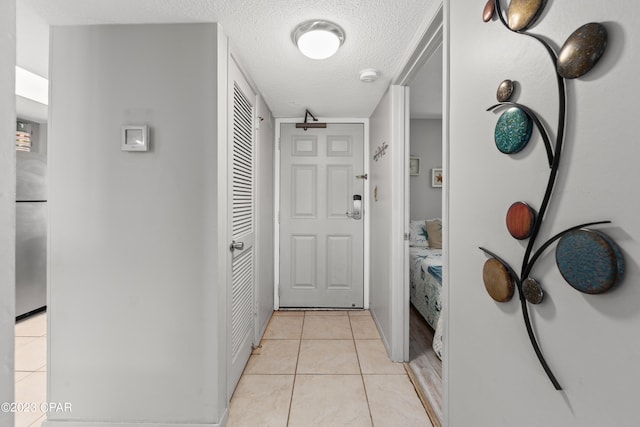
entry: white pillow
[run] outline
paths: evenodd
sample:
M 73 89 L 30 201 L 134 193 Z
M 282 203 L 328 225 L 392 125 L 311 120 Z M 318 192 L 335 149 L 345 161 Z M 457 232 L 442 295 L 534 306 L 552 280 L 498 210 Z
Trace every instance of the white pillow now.
M 425 220 L 410 220 L 410 233 L 409 238 L 410 242 L 410 246 L 417 247 L 429 247 L 428 237 L 426 229 Z

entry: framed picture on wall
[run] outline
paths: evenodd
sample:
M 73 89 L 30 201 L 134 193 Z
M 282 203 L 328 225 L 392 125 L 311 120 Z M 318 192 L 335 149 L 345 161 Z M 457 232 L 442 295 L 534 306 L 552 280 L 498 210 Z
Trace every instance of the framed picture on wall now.
M 443 179 L 442 168 L 433 168 L 432 171 L 432 187 L 436 187 L 441 188 L 443 183 Z
M 420 158 L 418 157 L 412 157 L 414 156 L 410 157 L 409 166 L 410 175 L 415 176 L 419 175 L 420 173 Z

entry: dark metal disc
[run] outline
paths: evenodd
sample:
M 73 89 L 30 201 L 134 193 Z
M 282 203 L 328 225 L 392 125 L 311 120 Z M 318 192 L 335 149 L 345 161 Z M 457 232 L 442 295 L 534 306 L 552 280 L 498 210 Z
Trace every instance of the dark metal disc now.
M 557 71 L 559 75 L 567 79 L 571 79 L 580 77 L 589 72 L 599 60 L 606 49 L 608 36 L 606 28 L 602 24 L 596 23 L 590 23 L 582 26 L 570 35 L 560 50 L 557 63 Z
M 540 285 L 534 278 L 528 278 L 523 282 L 522 287 L 523 295 L 528 302 L 532 304 L 539 304 L 543 301 L 544 295 L 543 289 Z
M 514 89 L 514 84 L 512 80 L 506 79 L 500 83 L 499 88 L 498 86 L 496 97 L 499 102 L 504 102 L 508 101 L 511 97 L 513 93 Z

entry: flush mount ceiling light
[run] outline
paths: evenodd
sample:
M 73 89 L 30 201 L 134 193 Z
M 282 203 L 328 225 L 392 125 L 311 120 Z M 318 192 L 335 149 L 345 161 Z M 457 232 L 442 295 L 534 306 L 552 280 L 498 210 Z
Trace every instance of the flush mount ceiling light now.
M 323 20 L 309 20 L 298 25 L 292 32 L 292 39 L 294 43 L 305 56 L 314 59 L 325 59 L 334 55 L 345 40 L 345 34 L 341 27 L 332 22 Z

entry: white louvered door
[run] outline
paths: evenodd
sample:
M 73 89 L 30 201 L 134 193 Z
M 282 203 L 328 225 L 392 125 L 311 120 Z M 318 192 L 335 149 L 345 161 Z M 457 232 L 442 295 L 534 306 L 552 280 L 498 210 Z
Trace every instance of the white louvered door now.
M 229 340 L 229 398 L 234 391 L 251 352 L 254 334 L 254 284 L 255 248 L 254 211 L 254 109 L 256 97 L 233 60 L 231 60 L 229 71 L 229 186 L 230 251 L 231 273 L 229 292 L 229 306 L 231 330 Z

